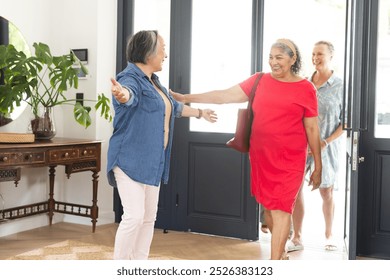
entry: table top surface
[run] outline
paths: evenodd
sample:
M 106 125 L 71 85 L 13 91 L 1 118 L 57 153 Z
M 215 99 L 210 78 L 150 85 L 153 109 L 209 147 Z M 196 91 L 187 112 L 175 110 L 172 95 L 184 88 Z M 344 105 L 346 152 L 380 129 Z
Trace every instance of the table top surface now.
M 56 146 L 68 146 L 72 145 L 89 144 L 101 143 L 102 141 L 103 140 L 89 139 L 65 138 L 57 137 L 52 138 L 54 139 L 48 140 L 35 140 L 35 142 L 31 143 L 1 143 L 0 146 L 0 151 L 1 149 L 20 148 L 33 148 L 45 146 L 45 147 Z

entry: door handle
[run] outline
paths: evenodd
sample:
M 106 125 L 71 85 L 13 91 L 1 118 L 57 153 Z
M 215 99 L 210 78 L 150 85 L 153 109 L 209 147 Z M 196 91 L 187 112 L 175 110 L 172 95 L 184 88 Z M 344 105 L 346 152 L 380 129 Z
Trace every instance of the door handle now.
M 352 169 L 354 171 L 356 171 L 359 163 L 361 163 L 365 161 L 365 157 L 359 157 L 358 154 L 359 135 L 359 134 L 358 130 L 353 132 L 352 147 L 352 155 L 351 159 Z

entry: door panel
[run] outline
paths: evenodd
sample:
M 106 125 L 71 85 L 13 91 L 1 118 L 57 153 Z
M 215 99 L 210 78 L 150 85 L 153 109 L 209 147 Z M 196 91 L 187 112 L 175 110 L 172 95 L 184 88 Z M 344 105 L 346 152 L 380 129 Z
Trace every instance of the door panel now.
M 390 74 L 390 56 L 388 51 L 390 46 L 390 0 L 378 0 L 367 3 L 365 16 L 371 19 L 367 27 L 367 62 L 366 90 L 363 94 L 369 98 L 364 99 L 363 107 L 369 110 L 365 122 L 368 128 L 361 131 L 359 161 L 358 218 L 357 255 L 367 257 L 390 259 L 390 159 L 390 120 L 386 117 L 390 115 L 390 98 L 388 92 L 388 78 Z
M 255 200 L 250 198 L 249 187 L 249 177 L 247 171 L 249 167 L 247 157 L 227 147 L 223 144 L 207 145 L 200 143 L 190 143 L 189 152 L 189 175 L 188 220 L 189 230 L 194 231 L 234 237 L 257 240 L 258 236 L 257 218 L 256 211 L 257 206 Z M 246 229 L 249 223 L 249 229 Z
M 378 228 L 377 233 L 384 235 L 389 239 L 390 237 L 390 220 L 387 213 L 390 213 L 390 204 L 388 203 L 390 200 L 390 173 L 388 172 L 390 169 L 390 152 L 382 153 L 384 152 L 377 152 L 375 156 L 376 160 L 377 171 L 375 175 L 374 181 L 378 183 L 378 189 L 375 194 L 375 205 L 377 205 L 374 210 L 379 214 L 375 215 L 379 218 L 376 222 Z M 389 246 L 387 252 L 390 252 L 390 247 Z
M 247 156 L 227 148 L 225 144 L 227 140 L 231 138 L 236 124 L 237 109 L 247 104 L 231 104 L 222 106 L 211 104 L 191 104 L 196 107 L 208 107 L 214 109 L 218 114 L 218 122 L 214 124 L 208 124 L 203 121 L 192 118 L 189 122 L 188 138 L 183 143 L 187 159 L 185 163 L 188 168 L 179 174 L 188 182 L 187 204 L 185 221 L 188 230 L 205 233 L 254 240 L 258 240 L 258 206 L 254 198 L 250 196 L 249 163 Z M 227 88 L 243 80 L 258 69 L 251 68 L 253 60 L 257 60 L 254 49 L 258 46 L 259 42 L 253 41 L 252 33 L 258 28 L 257 21 L 258 14 L 252 15 L 252 9 L 258 1 L 254 0 L 214 0 L 210 1 L 192 1 L 191 53 L 191 92 L 200 92 L 218 88 Z M 215 21 L 215 13 L 218 9 L 224 12 L 224 16 Z M 233 40 L 231 34 L 235 36 Z
M 364 157 L 364 162 L 361 166 L 361 172 L 365 175 L 359 176 L 358 227 L 357 254 L 360 256 L 378 258 L 390 259 L 390 172 L 390 140 L 384 141 L 368 141 L 369 135 L 363 135 L 361 146 L 361 152 Z
M 207 123 L 203 120 L 183 118 L 175 120 L 174 143 L 171 164 L 171 172 L 169 184 L 161 188 L 159 208 L 156 227 L 167 229 L 189 231 L 254 240 L 258 240 L 258 206 L 255 200 L 250 194 L 248 157 L 226 147 L 225 142 L 233 136 L 229 130 L 233 131 L 236 121 L 230 117 L 236 115 L 236 108 L 223 109 L 225 106 L 195 104 L 191 104 L 192 107 L 209 107 L 217 111 L 220 120 L 226 119 L 222 111 L 228 112 L 229 120 L 221 121 L 223 128 Z M 172 0 L 170 86 L 173 90 L 185 93 L 230 86 L 260 69 L 251 69 L 251 61 L 257 59 L 250 53 L 255 43 L 251 41 L 252 5 L 253 0 L 204 1 Z M 244 24 L 247 31 L 240 35 L 240 45 L 227 43 L 234 24 L 230 19 L 234 16 L 240 24 Z M 215 21 L 215 10 L 222 8 L 226 16 Z M 230 56 L 236 52 L 249 54 L 244 56 Z

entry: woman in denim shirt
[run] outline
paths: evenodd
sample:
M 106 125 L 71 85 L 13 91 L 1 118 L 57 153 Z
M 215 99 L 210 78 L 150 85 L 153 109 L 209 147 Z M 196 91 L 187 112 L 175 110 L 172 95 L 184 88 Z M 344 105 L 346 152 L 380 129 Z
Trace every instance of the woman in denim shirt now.
M 169 174 L 169 166 L 175 117 L 192 117 L 203 118 L 210 122 L 216 122 L 216 116 L 212 110 L 208 109 L 203 110 L 192 108 L 174 100 L 168 92 L 160 83 L 154 72 L 161 71 L 164 60 L 167 56 L 164 41 L 157 31 L 140 31 L 130 38 L 126 50 L 128 65 L 122 72 L 117 75 L 117 79 L 112 79 L 113 106 L 115 111 L 114 124 L 114 130 L 109 142 L 107 174 L 110 185 L 117 187 L 124 211 L 121 222 L 116 233 L 114 253 L 114 259 L 147 259 L 153 235 L 155 219 L 156 219 L 160 182 L 167 183 Z

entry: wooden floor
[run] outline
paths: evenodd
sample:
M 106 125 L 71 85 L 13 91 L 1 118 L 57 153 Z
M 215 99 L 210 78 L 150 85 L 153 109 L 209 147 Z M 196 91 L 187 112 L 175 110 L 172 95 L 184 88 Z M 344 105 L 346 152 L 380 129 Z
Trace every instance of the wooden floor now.
M 259 241 L 253 241 L 243 240 L 186 232 L 169 231 L 166 233 L 156 228 L 150 254 L 176 259 L 199 260 L 268 260 L 270 256 L 270 234 L 259 233 Z M 21 253 L 70 239 L 82 242 L 99 244 L 113 247 L 117 224 L 98 225 L 95 233 L 91 233 L 91 226 L 66 223 L 60 223 L 19 233 L 0 238 L 0 259 L 5 259 Z M 322 202 L 318 192 L 311 192 L 309 188 L 304 188 L 305 194 L 306 213 L 303 226 L 303 238 L 305 249 L 301 251 L 289 253 L 290 260 L 347 260 L 347 254 L 344 247 L 343 234 L 343 190 L 335 192 L 336 207 L 333 233 L 339 250 L 330 252 L 324 250 L 324 225 L 321 207 Z M 0 228 L 7 226 L 7 222 L 0 223 Z
M 259 241 L 251 241 L 206 235 L 194 233 L 170 231 L 166 234 L 161 229 L 156 229 L 150 253 L 175 259 L 200 260 L 268 260 L 270 256 L 270 234 L 259 233 Z M 347 260 L 347 255 L 344 245 L 344 188 L 340 187 L 334 194 L 336 207 L 333 231 L 338 250 L 330 252 L 324 250 L 324 223 L 321 206 L 322 202 L 318 190 L 312 192 L 310 187 L 304 186 L 305 206 L 306 212 L 303 225 L 303 241 L 305 249 L 301 251 L 289 253 L 291 260 Z M 80 225 L 65 223 L 60 223 L 12 235 L 0 237 L 0 261 L 21 253 L 70 239 L 83 242 L 109 246 L 113 247 L 117 224 L 98 225 L 95 233 L 91 233 L 91 226 Z M 344 174 L 340 173 L 340 182 L 344 182 Z M 0 224 L 0 228 L 7 226 L 7 222 Z
M 156 229 L 151 249 L 151 254 L 162 256 L 174 259 L 201 260 L 265 260 L 269 259 L 270 242 L 270 234 L 265 234 L 261 233 L 259 241 L 251 241 L 191 233 L 170 231 L 166 234 L 162 230 Z M 18 233 L 0 238 L 0 259 L 6 259 L 15 255 L 38 248 L 70 239 L 83 242 L 109 246 L 113 246 L 117 224 L 110 224 L 98 226 L 95 233 L 91 233 L 91 227 L 89 226 L 66 223 L 59 223 L 51 226 L 43 227 L 28 231 Z M 295 260 L 341 260 L 346 259 L 346 254 L 341 247 L 338 251 L 330 252 L 325 251 L 322 246 L 313 243 L 307 242 L 303 251 L 290 253 L 290 259 Z
M 259 241 L 251 241 L 206 235 L 194 233 L 170 231 L 166 233 L 156 228 L 150 253 L 175 259 L 200 260 L 268 260 L 270 256 L 270 234 L 259 233 Z M 53 225 L 11 235 L 0 238 L 0 259 L 5 259 L 21 253 L 70 239 L 83 242 L 109 246 L 113 247 L 117 224 L 98 225 L 95 233 L 91 233 L 91 226 L 63 223 Z M 308 188 L 304 188 L 306 211 L 303 227 L 303 239 L 305 250 L 289 253 L 291 260 L 347 260 L 343 237 L 344 194 L 342 189 L 335 192 L 336 207 L 333 233 L 339 250 L 330 252 L 324 250 L 324 224 L 321 207 L 322 201 L 317 190 L 313 192 Z M 7 226 L 7 222 L 0 223 L 0 228 Z

